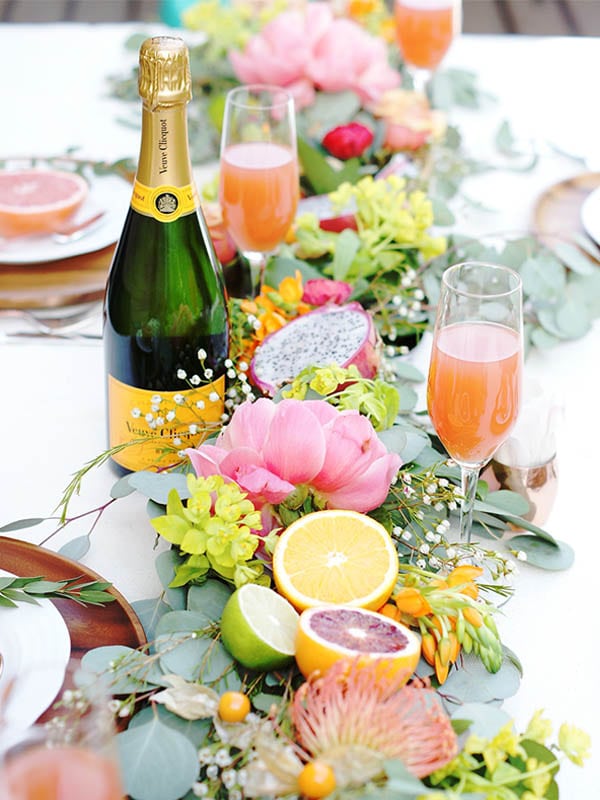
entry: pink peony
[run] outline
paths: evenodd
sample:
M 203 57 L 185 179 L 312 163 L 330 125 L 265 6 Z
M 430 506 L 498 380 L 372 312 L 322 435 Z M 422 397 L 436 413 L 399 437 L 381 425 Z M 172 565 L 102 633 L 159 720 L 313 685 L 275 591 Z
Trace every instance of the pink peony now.
M 360 157 L 367 148 L 372 144 L 374 136 L 372 131 L 367 127 L 359 123 L 349 123 L 349 124 L 338 126 L 330 130 L 324 137 L 322 141 L 322 145 L 330 154 L 339 159 L 344 160 L 355 157 Z
M 187 452 L 198 476 L 220 474 L 236 482 L 247 494 L 256 507 L 281 503 L 299 485 L 311 489 L 320 507 L 341 508 L 364 512 L 370 511 L 383 503 L 401 463 L 399 456 L 388 452 L 367 419 L 354 410 L 340 411 L 324 401 L 284 400 L 278 403 L 264 397 L 253 403 L 248 401 L 237 408 L 229 424 L 218 437 L 214 445 L 204 444 Z
M 349 298 L 353 290 L 351 285 L 343 281 L 334 280 L 322 278 L 323 279 L 310 279 L 305 283 L 302 297 L 302 301 L 310 305 L 317 306 L 321 306 L 330 303 L 341 305 Z
M 267 24 L 260 33 L 252 37 L 247 44 L 244 52 L 230 51 L 229 56 L 236 76 L 242 83 L 267 83 L 285 87 L 294 96 L 297 108 L 308 106 L 314 101 L 315 89 L 330 91 L 354 90 L 365 104 L 375 102 L 383 92 L 399 85 L 401 76 L 388 63 L 385 43 L 351 20 L 335 18 L 327 2 L 311 2 L 303 11 L 293 10 L 284 11 Z

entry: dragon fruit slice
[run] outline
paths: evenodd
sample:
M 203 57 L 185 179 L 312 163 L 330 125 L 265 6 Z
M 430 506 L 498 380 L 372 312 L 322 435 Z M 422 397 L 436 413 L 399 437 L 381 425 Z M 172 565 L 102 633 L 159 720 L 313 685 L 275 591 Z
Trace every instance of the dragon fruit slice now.
M 334 363 L 346 367 L 354 363 L 363 377 L 372 378 L 376 374 L 380 359 L 379 339 L 371 317 L 357 301 L 342 306 L 332 305 L 320 308 L 299 317 L 266 337 L 256 352 L 250 366 L 250 372 L 253 383 L 266 394 L 273 395 L 283 383 L 292 379 L 304 368 L 312 365 L 327 366 Z

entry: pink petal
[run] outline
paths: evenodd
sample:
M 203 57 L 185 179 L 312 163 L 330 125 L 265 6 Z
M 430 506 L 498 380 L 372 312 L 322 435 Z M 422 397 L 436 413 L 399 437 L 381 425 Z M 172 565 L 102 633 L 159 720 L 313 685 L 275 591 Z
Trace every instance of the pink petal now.
M 256 451 L 261 451 L 277 406 L 270 399 L 262 398 L 254 402 L 246 401 L 236 409 L 230 422 L 217 439 L 217 445 L 228 450 L 233 450 L 240 447 L 248 447 Z
M 363 473 L 355 478 L 340 489 L 329 494 L 326 505 L 330 508 L 339 508 L 353 510 L 364 513 L 376 508 L 384 502 L 388 494 L 390 486 L 401 464 L 401 458 L 396 454 L 389 454 L 378 459 Z
M 227 451 L 220 447 L 205 444 L 196 449 L 190 448 L 185 451 L 191 462 L 198 477 L 208 477 L 212 475 L 221 474 L 220 464 L 227 455 Z
M 308 403 L 295 400 L 284 400 L 276 405 L 276 410 L 262 451 L 267 468 L 284 479 L 296 485 L 309 482 L 321 469 L 325 455 L 325 438 L 319 420 L 310 409 Z
M 323 400 L 311 400 L 309 401 L 304 401 L 304 406 L 308 408 L 314 415 L 320 424 L 324 425 L 340 417 L 340 412 L 331 404 Z
M 239 470 L 236 475 L 235 480 L 242 489 L 248 493 L 249 498 L 257 507 L 261 507 L 266 503 L 275 504 L 280 503 L 295 489 L 294 485 L 280 478 L 275 474 L 261 467 L 254 468 L 246 467 Z

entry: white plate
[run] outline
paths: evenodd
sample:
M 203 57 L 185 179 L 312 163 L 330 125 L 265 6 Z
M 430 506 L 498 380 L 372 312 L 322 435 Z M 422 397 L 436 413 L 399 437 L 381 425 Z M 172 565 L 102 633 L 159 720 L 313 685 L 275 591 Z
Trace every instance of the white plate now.
M 586 232 L 595 242 L 600 244 L 600 187 L 593 191 L 588 196 L 582 205 L 581 210 L 581 221 Z
M 98 222 L 91 225 L 89 230 L 82 238 L 66 243 L 58 243 L 49 235 L 30 236 L 11 239 L 0 239 L 0 264 L 30 264 L 58 260 L 99 250 L 117 241 L 120 235 L 131 199 L 132 187 L 127 181 L 115 174 L 99 176 L 85 174 L 90 184 L 90 190 L 88 196 L 74 217 L 69 221 L 69 225 L 88 219 L 99 211 L 105 211 L 104 215 Z
M 4 660 L 3 670 L 0 676 L 0 696 L 7 689 L 14 678 L 14 682 L 9 692 L 7 705 L 3 710 L 3 721 L 16 728 L 27 728 L 51 705 L 62 685 L 71 650 L 70 636 L 64 619 L 49 600 L 39 599 L 39 605 L 18 603 L 16 608 L 0 607 L 0 651 Z M 8 572 L 0 569 L 0 576 L 10 576 Z

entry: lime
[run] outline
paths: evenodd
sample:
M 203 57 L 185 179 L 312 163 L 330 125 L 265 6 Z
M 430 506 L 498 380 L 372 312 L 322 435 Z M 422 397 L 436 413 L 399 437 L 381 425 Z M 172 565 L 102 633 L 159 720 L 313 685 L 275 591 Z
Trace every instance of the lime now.
M 286 599 L 276 592 L 266 587 L 255 584 L 247 584 L 234 591 L 224 607 L 221 619 L 221 628 L 222 642 L 231 655 L 244 666 L 252 670 L 268 671 L 281 668 L 292 662 L 295 650 L 294 643 L 298 627 L 299 615 Z

